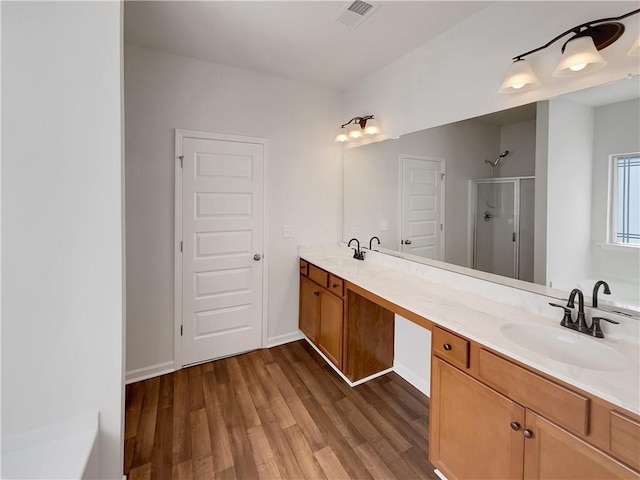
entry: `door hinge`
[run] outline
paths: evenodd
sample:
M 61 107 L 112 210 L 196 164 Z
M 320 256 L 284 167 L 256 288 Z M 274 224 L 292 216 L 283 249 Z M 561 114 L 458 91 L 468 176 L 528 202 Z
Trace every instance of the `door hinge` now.
M 180 241 L 180 252 L 183 252 L 183 241 Z
M 441 222 L 440 227 L 440 231 L 443 231 L 443 225 Z
M 445 176 L 445 174 L 443 173 L 441 173 L 441 180 L 444 180 Z
M 181 325 L 180 334 L 182 337 L 183 335 L 183 325 Z
M 180 160 L 180 167 L 183 168 L 183 164 L 184 156 L 180 156 L 178 157 Z

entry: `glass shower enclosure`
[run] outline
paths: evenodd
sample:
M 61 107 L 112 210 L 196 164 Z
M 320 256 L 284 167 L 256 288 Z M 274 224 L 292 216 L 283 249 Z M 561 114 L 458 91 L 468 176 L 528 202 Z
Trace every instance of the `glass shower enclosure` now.
M 533 282 L 534 196 L 534 177 L 509 177 L 471 180 L 472 202 L 471 208 L 473 223 L 473 268 L 479 270 L 521 280 Z

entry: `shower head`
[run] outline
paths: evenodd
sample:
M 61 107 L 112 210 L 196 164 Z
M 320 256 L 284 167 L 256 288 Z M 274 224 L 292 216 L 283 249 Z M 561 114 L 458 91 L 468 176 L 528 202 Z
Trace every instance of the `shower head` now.
M 499 164 L 500 160 L 508 155 L 509 155 L 510 151 L 508 150 L 506 150 L 500 154 L 499 155 L 494 162 L 487 160 L 485 160 L 485 163 L 487 163 L 491 165 L 492 167 L 496 167 Z

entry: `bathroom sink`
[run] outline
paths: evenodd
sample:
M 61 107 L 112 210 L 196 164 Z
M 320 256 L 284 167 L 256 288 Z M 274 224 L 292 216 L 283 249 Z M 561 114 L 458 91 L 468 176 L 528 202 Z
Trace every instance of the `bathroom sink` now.
M 627 358 L 614 349 L 598 340 L 562 327 L 556 327 L 521 324 L 505 324 L 499 330 L 506 338 L 528 350 L 557 361 L 585 369 L 605 371 L 616 371 L 625 369 L 629 364 Z
M 354 259 L 349 257 L 340 257 L 336 256 L 334 257 L 327 257 L 322 259 L 322 262 L 328 266 L 338 267 L 345 270 L 350 271 L 356 271 L 362 266 L 364 262 L 359 260 Z

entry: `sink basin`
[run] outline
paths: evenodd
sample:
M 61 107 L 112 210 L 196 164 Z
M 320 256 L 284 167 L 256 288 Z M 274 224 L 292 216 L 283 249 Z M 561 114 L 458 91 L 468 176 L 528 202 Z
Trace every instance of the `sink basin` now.
M 625 369 L 629 364 L 627 358 L 614 349 L 598 340 L 588 337 L 583 334 L 571 331 L 562 327 L 556 327 L 520 324 L 505 324 L 499 330 L 506 338 L 528 350 L 557 361 L 578 367 L 592 370 L 607 371 L 616 371 Z
M 333 266 L 337 267 L 350 269 L 353 268 L 358 269 L 363 263 L 363 261 L 358 260 L 348 257 L 327 257 L 322 259 L 321 261 L 329 266 Z

